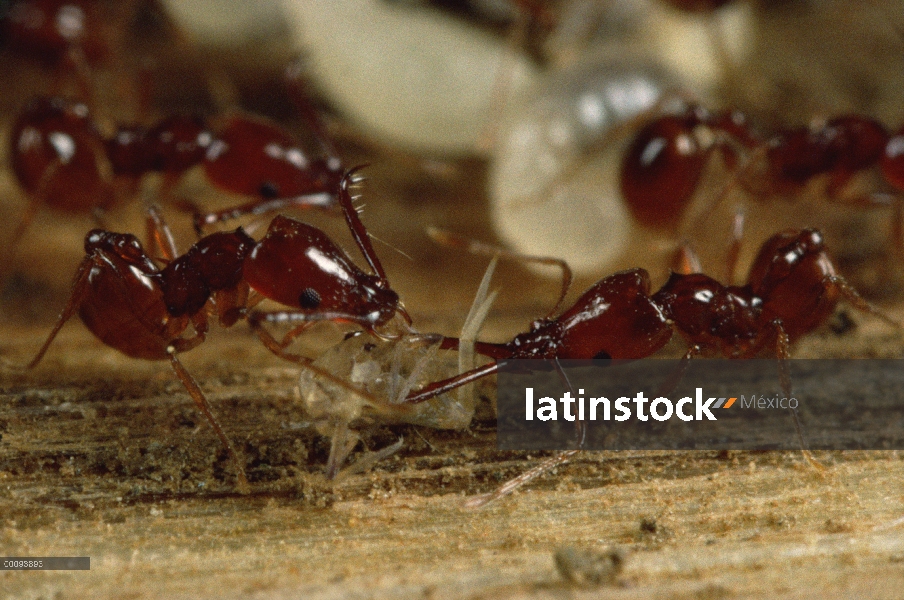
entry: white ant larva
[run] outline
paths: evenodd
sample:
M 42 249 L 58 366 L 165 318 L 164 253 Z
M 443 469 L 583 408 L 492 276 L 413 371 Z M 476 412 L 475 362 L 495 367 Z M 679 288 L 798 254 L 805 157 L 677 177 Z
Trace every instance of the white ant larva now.
M 578 273 L 588 274 L 607 270 L 625 252 L 633 224 L 619 193 L 617 157 L 627 139 L 632 119 L 653 109 L 667 91 L 675 87 L 675 81 L 653 61 L 633 61 L 607 53 L 580 62 L 565 70 L 551 74 L 538 88 L 513 105 L 502 125 L 489 177 L 489 188 L 492 222 L 499 236 L 518 253 L 555 256 L 564 259 Z
M 382 404 L 376 405 L 364 395 L 355 395 L 320 377 L 313 369 L 302 369 L 298 388 L 305 412 L 319 433 L 331 439 L 331 450 L 327 466 L 328 477 L 335 476 L 348 455 L 360 439 L 356 430 L 370 423 L 395 424 L 405 423 L 437 429 L 465 429 L 470 425 L 479 399 L 472 386 L 441 395 L 421 404 L 405 404 L 404 400 L 413 389 L 470 369 L 474 366 L 473 344 L 496 296 L 496 292 L 488 293 L 489 284 L 496 262 L 495 258 L 487 270 L 463 327 L 460 351 L 440 350 L 438 336 L 407 334 L 391 340 L 380 340 L 365 334 L 351 335 L 313 362 L 318 371 L 331 373 L 364 391 L 366 395 L 381 400 Z
M 284 0 L 284 8 L 298 47 L 306 56 L 312 80 L 337 109 L 366 132 L 388 142 L 419 152 L 439 154 L 465 154 L 474 152 L 492 111 L 497 80 L 501 69 L 511 69 L 511 93 L 515 93 L 535 78 L 536 67 L 525 57 L 513 52 L 503 40 L 432 9 L 395 5 L 379 0 Z

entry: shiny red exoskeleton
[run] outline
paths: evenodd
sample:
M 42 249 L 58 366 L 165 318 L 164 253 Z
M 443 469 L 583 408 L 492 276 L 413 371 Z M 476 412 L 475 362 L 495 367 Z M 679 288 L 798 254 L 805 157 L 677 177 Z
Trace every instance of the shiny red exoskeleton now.
M 52 65 L 74 54 L 80 54 L 79 60 L 97 61 L 105 58 L 110 51 L 108 33 L 97 2 L 89 0 L 14 0 L 0 23 L 6 45 L 12 50 L 32 56 Z
M 190 168 L 201 165 L 210 183 L 220 190 L 256 198 L 247 204 L 212 213 L 197 213 L 195 219 L 199 234 L 205 226 L 247 214 L 261 214 L 293 206 L 335 209 L 337 189 L 342 175 L 342 163 L 338 158 L 314 159 L 283 129 L 265 118 L 246 115 L 232 115 L 214 132 L 201 119 L 183 116 L 169 117 L 151 129 L 136 127 L 120 128 L 106 143 L 106 150 L 114 175 L 136 179 L 150 172 L 164 173 L 170 187 Z
M 168 117 L 152 128 L 122 127 L 110 139 L 104 139 L 93 121 L 86 105 L 56 97 L 32 100 L 12 128 L 10 153 L 14 172 L 20 184 L 30 197 L 30 204 L 8 247 L 10 255 L 40 206 L 45 206 L 71 213 L 93 213 L 97 218 L 122 195 L 118 181 L 133 186 L 146 173 L 161 173 L 164 177 L 163 195 L 168 196 L 176 182 L 189 169 L 201 165 L 213 185 L 222 190 L 255 198 L 246 204 L 213 213 L 198 213 L 195 218 L 199 234 L 204 226 L 246 214 L 262 214 L 291 206 L 310 207 L 332 210 L 337 208 L 337 191 L 341 177 L 341 162 L 338 158 L 313 159 L 279 126 L 262 118 L 243 115 L 232 116 L 216 134 L 201 119 L 184 116 Z
M 161 270 L 133 235 L 94 230 L 85 237 L 86 255 L 74 279 L 71 295 L 53 330 L 28 367 L 37 365 L 64 324 L 77 313 L 91 332 L 105 344 L 131 357 L 149 360 L 167 360 L 234 459 L 241 486 L 246 486 L 242 462 L 209 408 L 203 392 L 176 356 L 203 343 L 212 317 L 226 328 L 245 318 L 269 350 L 284 358 L 307 363 L 307 359 L 285 352 L 286 346 L 312 323 L 327 320 L 353 323 L 377 335 L 399 314 L 408 325 L 411 321 L 388 282 L 352 203 L 348 188 L 353 175 L 349 172 L 341 183 L 339 198 L 345 215 L 359 247 L 376 274 L 365 273 L 319 229 L 283 216 L 276 217 L 260 242 L 251 238 L 241 229 L 207 235 L 178 257 L 172 245 L 162 244 L 167 264 Z M 279 342 L 262 325 L 266 322 L 301 322 Z M 287 305 L 288 310 L 264 312 L 252 310 L 264 298 Z M 170 239 L 163 231 L 156 239 Z
M 37 61 L 53 78 L 49 91 L 55 94 L 74 94 L 90 104 L 94 96 L 94 72 L 98 67 L 122 74 L 143 69 L 128 59 L 132 27 L 153 15 L 154 21 L 167 28 L 156 32 L 179 40 L 179 33 L 162 8 L 155 0 L 123 0 L 112 2 L 105 0 L 8 0 L 0 4 L 0 43 L 7 53 L 25 57 Z
M 22 188 L 31 196 L 34 210 L 39 204 L 70 213 L 86 213 L 96 209 L 105 210 L 113 204 L 115 197 L 110 181 L 110 169 L 105 160 L 104 140 L 84 104 L 70 102 L 57 98 L 40 98 L 31 102 L 14 124 L 11 133 L 10 152 L 13 171 Z
M 495 359 L 638 359 L 650 356 L 662 348 L 677 330 L 692 344 L 686 358 L 702 353 L 731 358 L 751 358 L 770 350 L 781 360 L 789 358 L 789 345 L 826 321 L 842 297 L 856 308 L 888 319 L 865 302 L 849 284 L 838 276 L 832 261 L 825 249 L 821 232 L 809 229 L 779 233 L 764 243 L 750 271 L 747 284 L 742 286 L 726 286 L 706 275 L 674 273 L 660 290 L 651 294 L 648 272 L 642 269 L 629 270 L 602 279 L 581 296 L 573 306 L 557 317 L 534 322 L 530 330 L 503 344 L 477 342 L 475 351 Z M 431 384 L 407 397 L 409 402 L 421 402 L 497 371 L 497 364 L 492 363 L 449 379 Z M 443 338 L 442 347 L 455 348 L 459 344 L 457 338 Z
M 846 186 L 855 175 L 864 170 L 878 167 L 884 179 L 897 195 L 904 193 L 904 128 L 891 136 L 882 124 L 863 116 L 849 115 L 833 118 L 818 126 L 782 131 L 764 140 L 748 126 L 742 114 L 734 112 L 711 113 L 698 106 L 687 106 L 680 113 L 660 116 L 647 124 L 636 134 L 622 161 L 620 185 L 627 206 L 639 223 L 662 232 L 676 232 L 698 187 L 703 171 L 711 155 L 719 151 L 729 170 L 736 173 L 734 181 L 757 197 L 795 194 L 817 177 L 828 177 L 825 193 L 828 200 L 866 207 L 888 205 L 888 198 L 882 195 L 845 197 Z

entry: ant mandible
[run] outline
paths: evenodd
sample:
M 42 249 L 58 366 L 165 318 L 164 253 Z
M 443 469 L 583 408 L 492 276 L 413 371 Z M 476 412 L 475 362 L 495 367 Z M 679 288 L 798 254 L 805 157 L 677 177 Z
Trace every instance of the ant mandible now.
M 825 322 L 843 297 L 857 309 L 877 316 L 897 327 L 901 326 L 868 304 L 843 278 L 839 277 L 818 230 L 789 230 L 772 236 L 761 247 L 744 286 L 725 285 L 702 273 L 673 273 L 662 289 L 651 295 L 649 273 L 643 269 L 628 270 L 603 278 L 588 290 L 572 306 L 557 317 L 535 321 L 528 332 L 517 335 L 508 343 L 477 342 L 474 350 L 493 359 L 641 359 L 652 355 L 664 346 L 677 330 L 691 343 L 686 359 L 705 353 L 731 358 L 752 358 L 770 349 L 780 361 L 783 387 L 790 394 L 790 385 L 785 362 L 790 356 L 790 344 Z M 495 362 L 429 385 L 407 396 L 407 402 L 420 402 L 498 371 L 499 365 Z M 448 336 L 441 341 L 441 348 L 456 348 L 459 340 Z
M 32 368 L 40 362 L 61 328 L 77 312 L 87 328 L 102 342 L 128 356 L 148 360 L 166 360 L 227 449 L 237 470 L 241 490 L 248 489 L 241 460 L 214 416 L 201 389 L 177 357 L 205 341 L 211 316 L 226 328 L 245 318 L 268 349 L 283 358 L 306 363 L 310 360 L 285 352 L 287 345 L 313 322 L 328 320 L 354 323 L 375 334 L 398 314 L 410 325 L 410 318 L 390 286 L 352 202 L 349 190 L 354 171 L 348 172 L 340 182 L 339 200 L 355 240 L 375 274 L 365 273 L 319 229 L 283 216 L 274 217 L 265 236 L 257 243 L 240 228 L 233 232 L 219 232 L 205 236 L 179 257 L 171 243 L 160 244 L 168 264 L 160 270 L 134 235 L 94 229 L 85 238 L 86 255 L 75 275 L 70 298 L 40 350 L 26 368 Z M 302 322 L 278 342 L 263 326 L 263 322 Z M 269 312 L 251 310 L 265 297 L 288 306 L 292 310 Z M 156 239 L 171 240 L 165 225 L 153 211 L 154 227 L 162 229 Z M 185 337 L 190 325 L 194 335 Z M 334 380 L 328 372 L 317 373 Z

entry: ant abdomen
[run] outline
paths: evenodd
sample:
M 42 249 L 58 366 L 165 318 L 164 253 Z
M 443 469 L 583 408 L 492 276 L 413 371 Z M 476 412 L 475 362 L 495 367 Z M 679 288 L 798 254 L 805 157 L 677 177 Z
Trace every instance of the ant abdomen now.
M 107 208 L 114 202 L 115 196 L 108 182 L 110 167 L 105 158 L 103 140 L 90 117 L 87 107 L 83 104 L 54 97 L 34 99 L 26 108 L 14 124 L 11 136 L 11 160 L 14 173 L 22 186 L 32 197 L 32 201 L 45 204 L 59 210 L 76 213 L 85 213 L 97 208 Z
M 204 162 L 204 170 L 207 177 L 216 187 L 238 194 L 268 198 L 285 198 L 320 193 L 334 194 L 342 177 L 342 172 L 338 165 L 330 165 L 328 160 L 313 159 L 301 148 L 295 139 L 278 126 L 264 119 L 241 115 L 229 118 L 208 150 Z

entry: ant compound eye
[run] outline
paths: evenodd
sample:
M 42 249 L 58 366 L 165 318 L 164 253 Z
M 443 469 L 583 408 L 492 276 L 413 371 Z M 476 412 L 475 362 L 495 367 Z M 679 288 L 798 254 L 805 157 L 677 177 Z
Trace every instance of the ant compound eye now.
M 259 189 L 259 194 L 265 199 L 274 199 L 279 197 L 279 187 L 274 182 L 270 181 L 264 181 L 261 185 Z
M 300 307 L 307 310 L 314 310 L 321 304 L 321 296 L 315 289 L 308 287 L 300 294 L 298 302 Z

